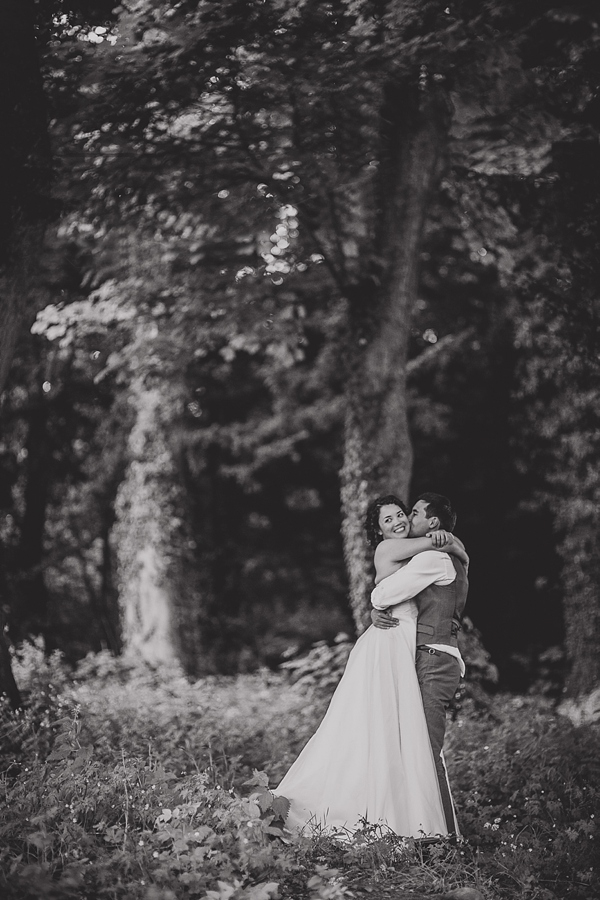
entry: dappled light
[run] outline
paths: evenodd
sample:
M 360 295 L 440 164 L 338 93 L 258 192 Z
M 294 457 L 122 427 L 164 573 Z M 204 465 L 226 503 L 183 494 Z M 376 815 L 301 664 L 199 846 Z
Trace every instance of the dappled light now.
M 600 551 L 599 104 L 600 16 L 594 5 L 461 0 L 453 4 L 396 0 L 54 0 L 32 3 L 10 1 L 2 28 L 4 138 L 0 183 L 0 894 L 8 900 L 351 900 L 436 897 L 455 900 L 593 900 L 599 896 Z M 305 801 L 304 832 L 293 823 L 304 797 L 276 793 L 324 734 L 330 733 L 314 768 L 337 793 L 324 812 Z M 374 809 L 408 808 L 412 789 L 425 810 L 410 826 Z M 375 599 L 389 589 L 403 615 L 391 622 Z M 426 673 L 448 677 L 428 707 Z M 338 798 L 344 828 L 329 827 Z M 326 724 L 332 709 L 342 723 L 334 736 Z

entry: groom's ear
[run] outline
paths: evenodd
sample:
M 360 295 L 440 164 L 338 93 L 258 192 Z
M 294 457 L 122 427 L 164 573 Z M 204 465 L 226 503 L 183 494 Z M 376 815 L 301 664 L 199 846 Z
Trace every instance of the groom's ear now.
M 436 530 L 440 528 L 440 521 L 438 517 L 434 516 L 429 519 L 429 526 L 432 531 Z

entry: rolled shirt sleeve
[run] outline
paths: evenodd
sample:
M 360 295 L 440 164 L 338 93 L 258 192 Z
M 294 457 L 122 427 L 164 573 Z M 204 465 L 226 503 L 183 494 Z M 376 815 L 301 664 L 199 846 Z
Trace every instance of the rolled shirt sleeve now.
M 371 603 L 374 608 L 381 610 L 413 598 L 431 584 L 448 585 L 456 579 L 456 571 L 448 554 L 437 550 L 430 550 L 418 554 L 411 558 L 408 564 L 382 580 L 374 589 L 371 594 Z

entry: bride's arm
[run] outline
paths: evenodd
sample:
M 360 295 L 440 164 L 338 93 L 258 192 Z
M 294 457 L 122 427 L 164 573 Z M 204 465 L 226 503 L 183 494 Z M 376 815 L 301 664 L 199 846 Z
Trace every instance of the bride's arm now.
M 385 575 L 391 574 L 390 567 L 395 567 L 420 553 L 434 549 L 441 550 L 455 556 L 462 561 L 468 571 L 469 557 L 461 540 L 448 532 L 439 530 L 422 537 L 397 540 L 391 539 L 381 541 L 375 549 L 374 560 L 376 572 L 376 583 L 380 582 Z
M 438 549 L 454 555 L 462 561 L 468 571 L 469 559 L 462 541 L 451 533 L 442 531 L 432 532 L 422 538 L 408 538 L 401 540 L 387 540 L 380 542 L 375 551 L 376 567 L 385 561 L 388 565 L 404 560 L 427 550 Z M 387 609 L 375 607 L 371 612 L 371 618 L 372 624 L 379 628 L 387 629 L 398 625 L 398 619 L 392 616 Z M 376 579 L 380 585 L 382 579 Z
M 381 562 L 393 563 L 397 563 L 413 557 L 418 553 L 435 548 L 431 537 L 419 537 L 417 538 L 389 539 L 381 541 L 376 547 L 374 557 L 376 568 Z
M 462 540 L 452 533 L 441 530 L 429 533 L 425 536 L 430 538 L 435 549 L 441 550 L 457 557 L 464 565 L 467 570 L 468 570 L 470 560 Z
M 376 567 L 383 562 L 390 564 L 398 563 L 411 558 L 419 553 L 435 549 L 443 550 L 461 557 L 461 554 L 466 556 L 463 544 L 449 532 L 443 531 L 436 531 L 422 537 L 383 540 L 376 546 L 374 558 Z M 457 543 L 463 549 L 459 549 L 454 545 Z

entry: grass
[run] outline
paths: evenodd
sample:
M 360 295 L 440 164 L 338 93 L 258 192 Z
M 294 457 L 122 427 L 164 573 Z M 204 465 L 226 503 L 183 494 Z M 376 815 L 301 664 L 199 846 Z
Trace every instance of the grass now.
M 16 665 L 16 676 L 27 695 L 27 709 L 16 716 L 4 706 L 0 722 L 0 894 L 8 900 L 32 898 L 125 898 L 133 900 L 254 900 L 426 896 L 466 885 L 477 888 L 487 897 L 527 900 L 595 900 L 600 894 L 596 860 L 600 857 L 596 814 L 600 807 L 600 737 L 597 727 L 576 728 L 556 716 L 550 703 L 542 698 L 497 696 L 487 711 L 477 711 L 467 702 L 449 728 L 447 758 L 464 838 L 462 842 L 424 845 L 367 827 L 350 841 L 340 842 L 325 835 L 291 840 L 281 828 L 283 809 L 271 792 L 323 715 L 331 686 L 291 684 L 286 676 L 267 672 L 230 678 L 212 677 L 191 683 L 177 671 L 139 669 L 103 654 L 86 659 L 72 675 L 56 656 L 47 661 L 36 648 L 27 648 Z

